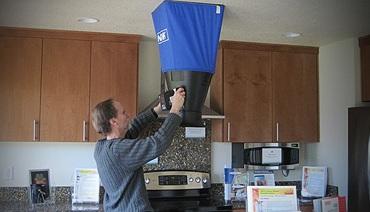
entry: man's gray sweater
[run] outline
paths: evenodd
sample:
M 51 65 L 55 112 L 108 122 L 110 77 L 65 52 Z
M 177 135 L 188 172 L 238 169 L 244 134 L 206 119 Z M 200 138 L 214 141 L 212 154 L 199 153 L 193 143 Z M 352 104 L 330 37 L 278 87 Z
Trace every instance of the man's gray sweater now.
M 132 124 L 124 138 L 108 140 L 104 139 L 100 140 L 96 143 L 94 155 L 102 184 L 105 190 L 104 199 L 104 211 L 145 211 L 152 210 L 146 191 L 142 166 L 153 159 L 164 153 L 171 143 L 176 129 L 181 124 L 181 117 L 171 112 L 160 128 L 154 135 L 141 139 L 137 138 L 139 134 L 148 124 L 157 118 L 153 111 L 149 110 L 140 114 L 133 120 Z

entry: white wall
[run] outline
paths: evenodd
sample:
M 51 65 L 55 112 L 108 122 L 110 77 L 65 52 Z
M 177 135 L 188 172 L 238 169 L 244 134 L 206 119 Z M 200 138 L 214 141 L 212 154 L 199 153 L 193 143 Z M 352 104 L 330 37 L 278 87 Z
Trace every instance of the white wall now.
M 0 168 L 1 172 L 0 177 L 0 187 L 11 186 L 28 186 L 30 181 L 29 178 L 29 169 L 50 169 L 50 184 L 58 186 L 68 186 L 72 185 L 72 181 L 73 173 L 75 168 L 97 168 L 93 158 L 94 144 L 92 143 L 84 143 L 80 142 L 76 143 L 40 142 L 35 143 L 27 142 L 0 142 Z M 12 179 L 7 179 L 10 171 L 13 166 L 13 175 Z
M 140 42 L 139 59 L 139 111 L 141 111 L 157 97 L 158 97 L 160 90 L 160 67 L 159 50 L 156 42 L 152 41 L 146 41 L 148 40 Z
M 348 165 L 347 159 L 348 155 L 347 151 L 348 147 L 347 143 L 348 133 L 348 122 L 347 109 L 354 106 L 361 105 L 360 100 L 360 76 L 359 53 L 358 40 L 354 38 L 333 43 L 320 48 L 319 61 L 320 115 L 320 143 L 306 145 L 306 164 L 311 165 L 320 165 L 328 167 L 328 184 L 339 186 L 339 195 L 347 195 Z

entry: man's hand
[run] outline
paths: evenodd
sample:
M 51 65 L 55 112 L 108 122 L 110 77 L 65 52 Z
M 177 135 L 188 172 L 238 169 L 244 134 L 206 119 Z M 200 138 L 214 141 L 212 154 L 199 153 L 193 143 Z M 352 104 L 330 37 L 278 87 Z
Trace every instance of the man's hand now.
M 159 102 L 157 106 L 153 108 L 154 112 L 158 115 L 160 111 L 161 112 L 162 111 L 161 107 L 161 103 Z
M 185 96 L 185 92 L 184 88 L 181 87 L 177 89 L 175 93 L 171 98 L 172 107 L 171 108 L 170 113 L 173 113 L 180 114 L 180 112 L 184 104 Z

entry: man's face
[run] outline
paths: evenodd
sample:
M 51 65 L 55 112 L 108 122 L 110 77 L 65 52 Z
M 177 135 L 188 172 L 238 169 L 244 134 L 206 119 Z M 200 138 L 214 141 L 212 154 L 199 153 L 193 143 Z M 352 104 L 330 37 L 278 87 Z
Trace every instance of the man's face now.
M 115 126 L 113 127 L 117 127 L 119 131 L 121 138 L 126 133 L 129 126 L 130 121 L 130 117 L 129 116 L 123 108 L 121 104 L 119 102 L 115 101 L 113 104 L 117 110 L 117 117 L 113 119 L 116 121 L 114 122 Z

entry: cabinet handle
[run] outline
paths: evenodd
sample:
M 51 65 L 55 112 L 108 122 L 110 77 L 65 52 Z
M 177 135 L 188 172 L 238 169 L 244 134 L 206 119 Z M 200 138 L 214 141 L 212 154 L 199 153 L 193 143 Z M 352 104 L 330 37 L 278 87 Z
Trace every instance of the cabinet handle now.
M 230 122 L 228 122 L 227 127 L 227 141 L 230 141 L 230 131 L 231 125 L 230 127 Z
M 277 121 L 276 126 L 276 142 L 280 141 L 279 140 L 279 124 Z
M 88 140 L 87 133 L 88 135 L 87 130 L 87 121 L 83 121 L 83 141 L 86 141 L 84 142 L 88 141 Z
M 35 141 L 39 140 L 38 131 L 39 133 L 39 125 L 37 120 L 33 120 L 33 141 Z

